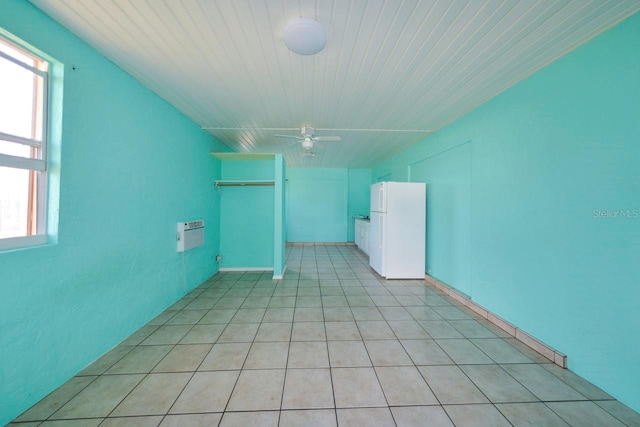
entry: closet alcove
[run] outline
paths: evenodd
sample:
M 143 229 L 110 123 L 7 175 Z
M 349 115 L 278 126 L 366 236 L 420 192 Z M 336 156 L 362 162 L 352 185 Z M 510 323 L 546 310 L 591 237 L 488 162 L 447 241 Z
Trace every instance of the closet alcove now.
M 216 188 L 217 205 L 219 209 L 220 254 L 222 258 L 220 262 L 220 271 L 273 271 L 273 279 L 281 279 L 285 271 L 285 200 L 286 168 L 282 154 L 212 153 L 219 163 L 214 184 Z

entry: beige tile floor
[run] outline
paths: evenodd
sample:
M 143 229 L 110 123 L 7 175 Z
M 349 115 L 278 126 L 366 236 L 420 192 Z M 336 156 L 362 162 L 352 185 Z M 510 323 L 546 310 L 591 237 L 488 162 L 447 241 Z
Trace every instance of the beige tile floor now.
M 367 257 L 352 246 L 289 246 L 285 280 L 272 281 L 270 273 L 218 273 L 15 420 L 15 425 L 68 426 L 348 426 L 640 426 L 640 415 L 572 372 L 556 366 L 421 281 L 384 281 L 369 268 Z

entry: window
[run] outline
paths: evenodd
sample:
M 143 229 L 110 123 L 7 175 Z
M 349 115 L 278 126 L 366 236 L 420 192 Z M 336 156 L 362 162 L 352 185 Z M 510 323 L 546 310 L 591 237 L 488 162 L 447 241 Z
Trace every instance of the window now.
M 0 37 L 0 249 L 45 243 L 47 234 L 48 131 L 48 119 L 50 62 L 27 49 Z

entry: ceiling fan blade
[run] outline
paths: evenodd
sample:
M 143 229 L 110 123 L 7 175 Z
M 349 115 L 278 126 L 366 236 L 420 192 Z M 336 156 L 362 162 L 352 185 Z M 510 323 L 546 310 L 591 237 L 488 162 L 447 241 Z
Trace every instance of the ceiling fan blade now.
M 304 138 L 298 136 L 286 135 L 276 134 L 275 137 L 286 138 L 301 140 Z
M 317 137 L 314 137 L 313 140 L 318 141 L 334 142 L 341 141 L 341 137 L 337 136 L 321 136 Z
M 295 142 L 288 144 L 287 147 L 289 147 L 300 144 L 300 142 L 299 141 L 295 141 Z

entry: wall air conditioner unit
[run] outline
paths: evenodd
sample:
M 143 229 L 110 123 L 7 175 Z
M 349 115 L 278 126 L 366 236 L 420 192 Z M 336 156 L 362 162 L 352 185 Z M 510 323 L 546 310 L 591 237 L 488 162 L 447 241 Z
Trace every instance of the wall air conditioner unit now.
M 181 222 L 177 223 L 177 252 L 183 252 L 202 245 L 204 244 L 204 220 L 195 220 L 197 221 Z

